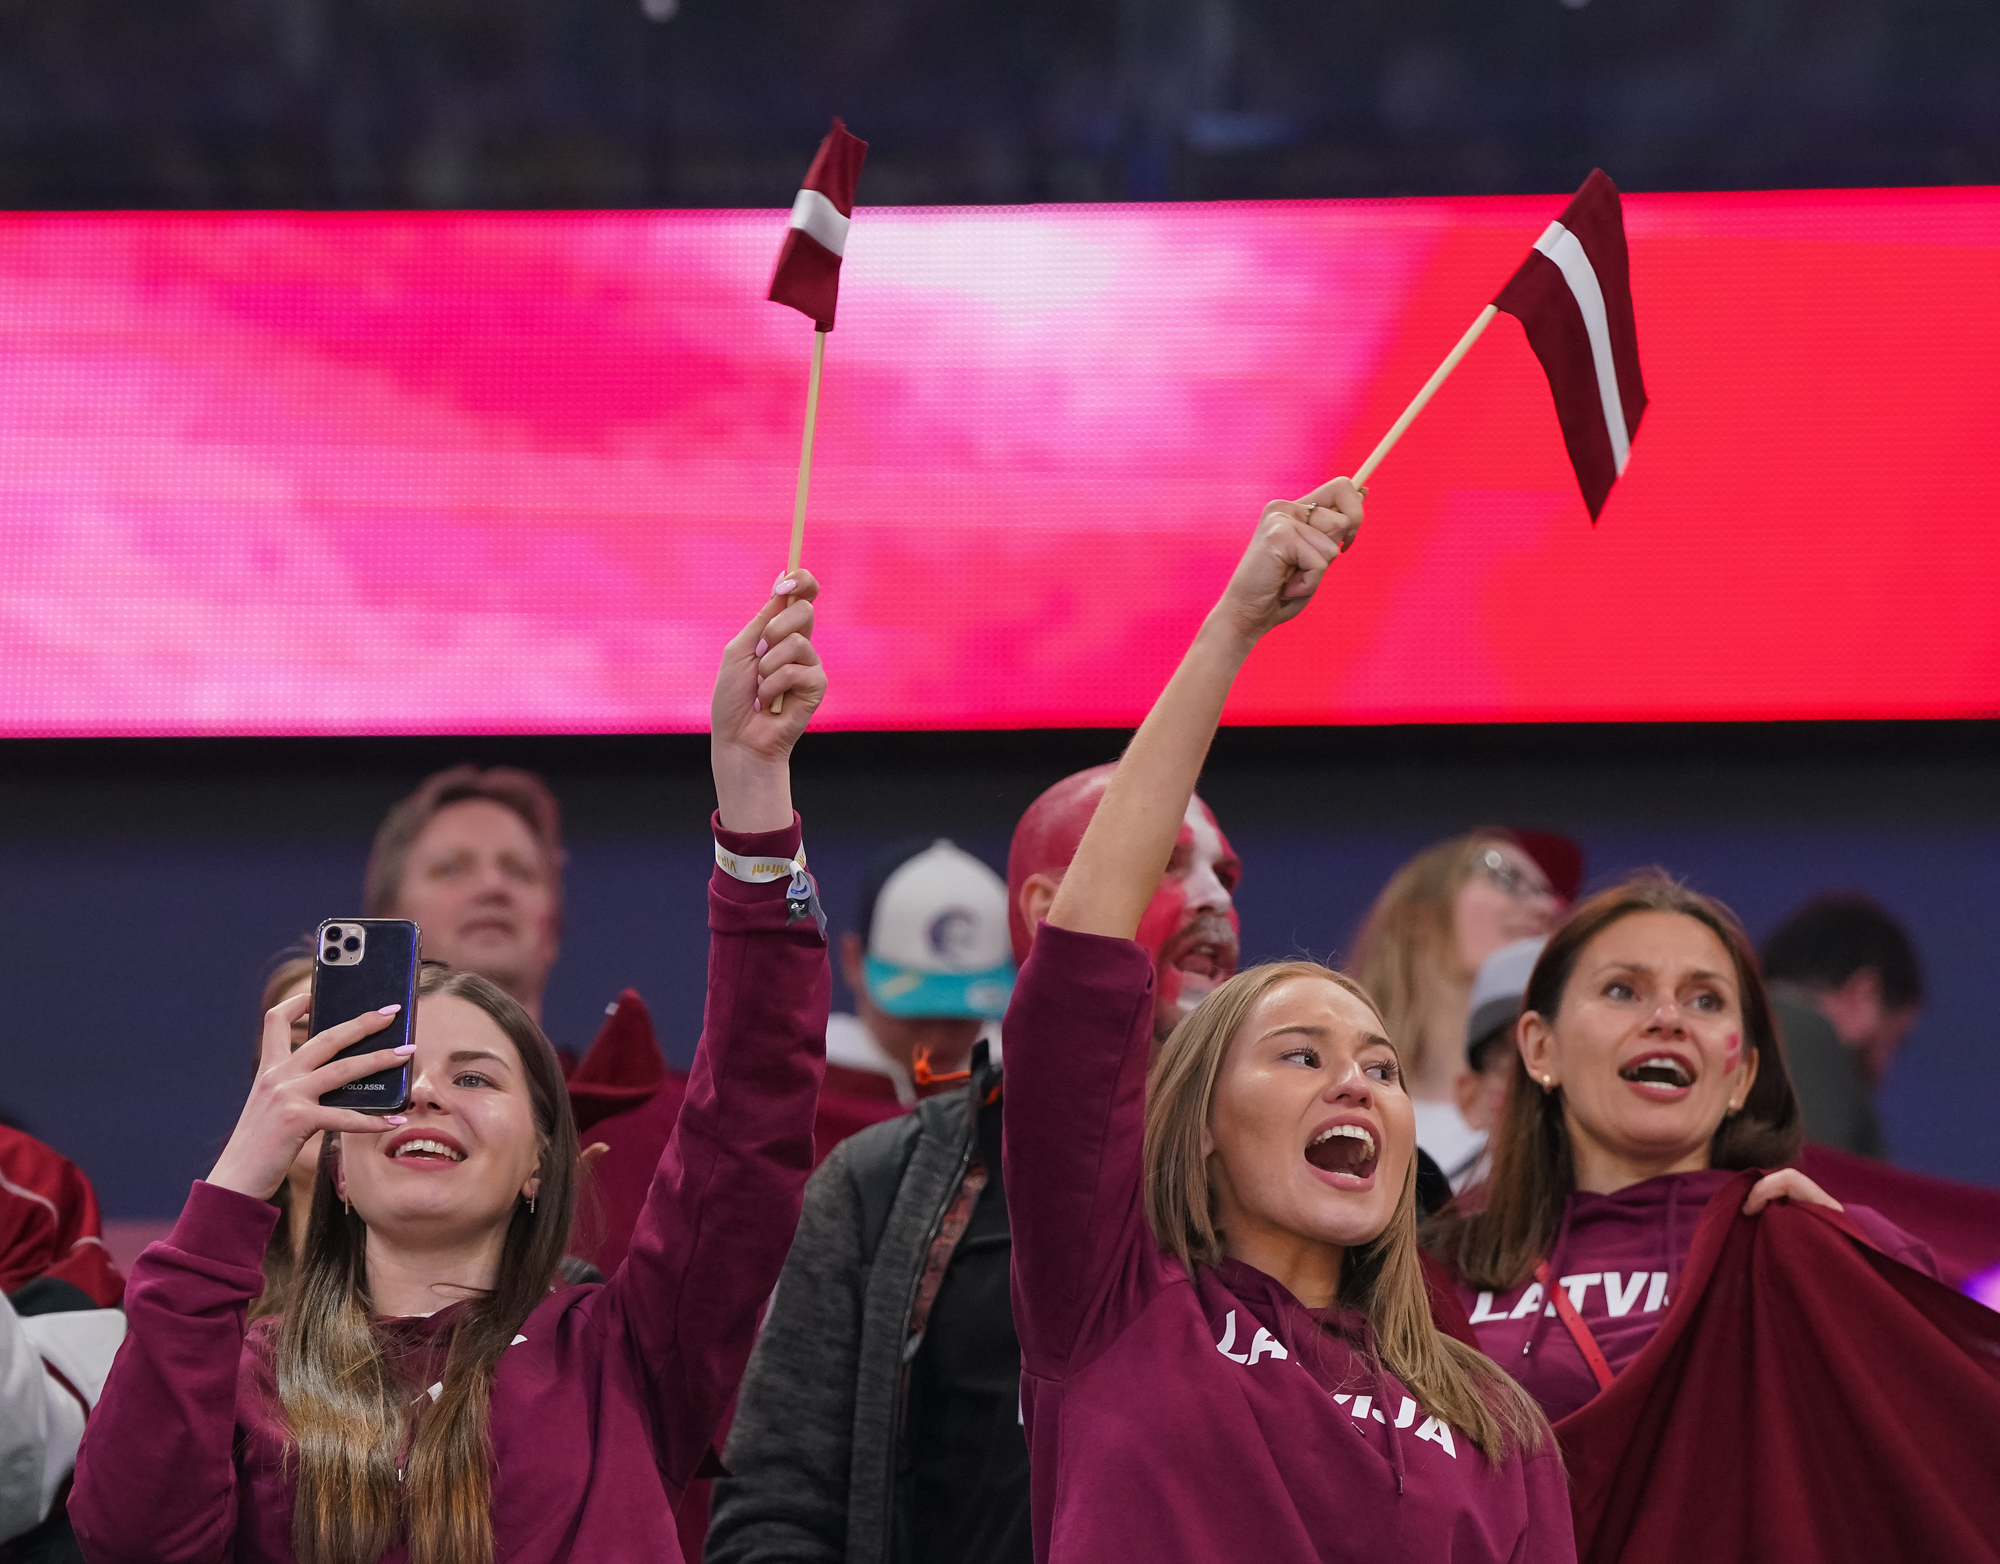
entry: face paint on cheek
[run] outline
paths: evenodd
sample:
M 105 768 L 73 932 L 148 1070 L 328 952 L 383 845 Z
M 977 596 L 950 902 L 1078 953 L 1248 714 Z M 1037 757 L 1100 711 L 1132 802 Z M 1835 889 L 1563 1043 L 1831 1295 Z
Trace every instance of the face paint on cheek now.
M 1181 973 L 1171 965 L 1162 963 L 1162 957 L 1186 921 L 1187 902 L 1184 884 L 1178 880 L 1165 880 L 1148 906 L 1134 937 L 1136 942 L 1149 953 L 1155 965 L 1157 1008 L 1178 1007 L 1181 995 Z
M 1725 1044 L 1725 1074 L 1733 1074 L 1738 1066 L 1741 1054 L 1741 1041 L 1740 1034 L 1733 1032 L 1728 1035 Z

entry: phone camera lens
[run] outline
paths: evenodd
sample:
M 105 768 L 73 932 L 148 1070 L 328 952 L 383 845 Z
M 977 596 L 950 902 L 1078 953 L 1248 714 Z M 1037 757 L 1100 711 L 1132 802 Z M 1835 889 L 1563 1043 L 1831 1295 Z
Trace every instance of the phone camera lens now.
M 339 926 L 330 924 L 325 931 L 325 939 L 329 942 L 336 942 L 342 937 L 344 930 Z
M 350 952 L 358 951 L 361 947 L 361 942 L 358 937 L 350 936 L 344 940 L 344 948 Z

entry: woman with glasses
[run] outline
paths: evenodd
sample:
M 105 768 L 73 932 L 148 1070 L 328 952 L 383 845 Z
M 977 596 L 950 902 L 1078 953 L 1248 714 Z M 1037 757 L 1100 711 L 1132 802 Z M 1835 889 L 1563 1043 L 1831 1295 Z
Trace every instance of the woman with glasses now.
M 1465 1063 L 1466 1030 L 1472 982 L 1486 958 L 1515 941 L 1548 934 L 1565 903 L 1541 868 L 1511 834 L 1499 828 L 1482 828 L 1425 849 L 1397 870 L 1380 893 L 1357 939 L 1351 970 L 1379 1005 L 1402 1055 L 1407 1090 L 1415 1105 L 1418 1143 L 1454 1182 L 1477 1162 L 1486 1140 L 1464 1117 L 1462 1087 L 1478 1085 Z

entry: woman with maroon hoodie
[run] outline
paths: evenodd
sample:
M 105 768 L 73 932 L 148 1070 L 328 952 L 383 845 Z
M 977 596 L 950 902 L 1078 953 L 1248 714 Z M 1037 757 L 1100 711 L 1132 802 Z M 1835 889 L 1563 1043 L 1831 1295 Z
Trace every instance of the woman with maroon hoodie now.
M 234 1134 L 170 1234 L 135 1263 L 125 1297 L 130 1332 L 87 1430 L 69 1509 L 91 1564 L 301 1560 L 309 1564 L 531 1564 L 562 1559 L 679 1558 L 672 1507 L 701 1467 L 791 1239 L 808 1170 L 829 987 L 823 928 L 790 800 L 789 754 L 826 689 L 811 637 L 815 584 L 802 571 L 788 579 L 725 650 L 714 691 L 711 747 L 718 801 L 706 1022 L 686 1100 L 625 1261 L 604 1285 L 558 1285 L 576 1185 L 577 1141 L 555 1052 L 519 1003 L 472 974 L 426 977 L 411 1044 L 339 1061 L 336 1052 L 388 1024 L 385 1015 L 340 1022 L 293 1052 L 289 1032 L 306 999 L 283 1000 L 266 1017 L 262 1068 Z M 305 1246 L 280 1317 L 245 1326 L 277 1208 L 270 1203 L 302 1143 L 323 1130 L 325 1142 Z M 413 1090 L 405 1112 L 380 1118 L 321 1107 L 323 1092 L 408 1059 Z
M 1343 478 L 1300 503 L 1273 502 L 1224 593 L 1122 760 L 1035 937 L 1005 1022 L 1009 1108 L 1004 1135 L 1035 1552 L 1047 1564 L 1113 1559 L 1567 1561 L 1574 1555 L 1562 1469 L 1532 1404 L 1491 1362 L 1433 1327 L 1415 1240 L 1414 1113 L 1378 1012 L 1355 984 L 1309 961 L 1257 967 L 1218 985 L 1179 1025 L 1153 1058 L 1153 961 L 1133 937 L 1162 872 L 1186 843 L 1185 811 L 1235 673 L 1264 633 L 1300 612 L 1362 520 L 1360 494 Z
M 1518 1059 L 1486 1184 L 1426 1227 L 1425 1244 L 1453 1273 L 1480 1345 L 1532 1393 L 1553 1422 L 1581 1408 L 1637 1356 L 1665 1318 L 1699 1218 L 1742 1169 L 1770 1169 L 1739 1204 L 1751 1216 L 1781 1197 L 1838 1211 L 1840 1205 L 1787 1163 L 1799 1150 L 1803 1124 L 1753 948 L 1729 909 L 1656 873 L 1636 878 L 1585 901 L 1551 939 L 1532 972 L 1517 1030 Z M 1921 1269 L 1933 1270 L 1924 1247 L 1864 1207 L 1847 1213 L 1882 1250 Z

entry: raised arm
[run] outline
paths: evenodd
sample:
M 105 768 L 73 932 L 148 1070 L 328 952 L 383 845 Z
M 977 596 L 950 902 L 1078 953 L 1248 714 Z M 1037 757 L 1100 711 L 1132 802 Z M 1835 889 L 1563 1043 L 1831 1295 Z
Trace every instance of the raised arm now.
M 837 1145 L 808 1184 L 799 1228 L 739 1391 L 724 1462 L 732 1475 L 715 1486 L 705 1564 L 837 1564 L 848 1556 L 857 1381 L 868 1270 L 861 1256 L 861 1211 L 851 1167 L 854 1141 Z
M 1270 504 L 1220 600 L 1122 759 L 1064 877 L 1020 975 L 1004 1025 L 1007 1091 L 1005 1172 L 1013 1240 L 1015 1318 L 1029 1375 L 1066 1374 L 1087 1345 L 1091 1319 L 1134 1257 L 1147 1254 L 1140 1199 L 1145 1083 L 1153 1034 L 1153 961 L 1132 938 L 1166 868 L 1233 677 L 1262 634 L 1300 612 L 1361 520 L 1360 496 L 1343 478 L 1303 501 Z
M 1208 615 L 1180 665 L 1131 742 L 1056 893 L 1047 921 L 1060 928 L 1127 939 L 1132 938 L 1165 870 L 1231 686 L 1246 657 L 1266 632 L 1300 613 L 1318 588 L 1327 568 L 1357 532 L 1363 517 L 1362 497 L 1349 480 L 1339 477 L 1299 502 L 1271 501 L 1221 598 Z
M 816 889 L 791 863 L 801 850 L 800 827 L 790 797 L 789 754 L 825 694 L 826 678 L 810 641 L 817 584 L 802 570 L 786 580 L 725 650 L 716 680 L 710 741 L 719 806 L 714 820 L 718 860 L 709 887 L 711 941 L 704 1028 L 682 1111 L 657 1168 L 627 1256 L 597 1304 L 607 1327 L 622 1330 L 653 1395 L 661 1470 L 677 1490 L 694 1478 L 747 1360 L 759 1308 L 776 1282 L 793 1234 L 812 1157 L 812 1131 L 831 985 Z M 785 694 L 782 715 L 769 710 L 779 693 Z

